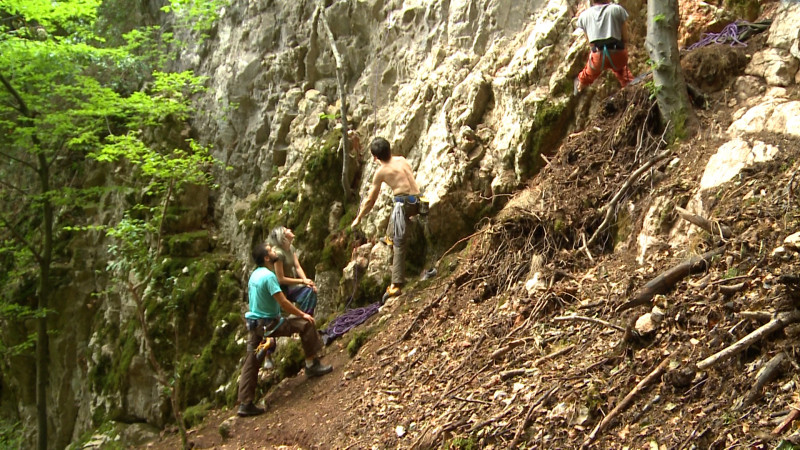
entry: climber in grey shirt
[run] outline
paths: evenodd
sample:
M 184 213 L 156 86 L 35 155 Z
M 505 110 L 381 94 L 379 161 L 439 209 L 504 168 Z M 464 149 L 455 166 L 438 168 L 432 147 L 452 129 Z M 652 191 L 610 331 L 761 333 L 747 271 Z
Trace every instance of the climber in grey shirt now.
M 583 90 L 594 82 L 606 68 L 612 70 L 623 88 L 634 79 L 628 67 L 628 54 L 626 48 L 628 41 L 628 32 L 627 25 L 628 13 L 622 6 L 602 0 L 591 0 L 591 6 L 578 16 L 577 27 L 583 30 L 591 48 L 591 52 L 588 62 L 576 79 L 575 86 L 577 91 Z

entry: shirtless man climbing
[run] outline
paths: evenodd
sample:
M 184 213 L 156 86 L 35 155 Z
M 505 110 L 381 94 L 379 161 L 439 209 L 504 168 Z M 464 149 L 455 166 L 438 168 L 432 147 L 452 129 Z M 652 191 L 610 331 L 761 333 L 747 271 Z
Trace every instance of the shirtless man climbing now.
M 393 249 L 392 283 L 387 290 L 384 299 L 399 295 L 405 280 L 405 239 L 407 219 L 419 213 L 420 195 L 420 190 L 417 184 L 412 170 L 406 159 L 401 156 L 392 156 L 389 142 L 382 138 L 375 138 L 370 145 L 370 150 L 375 160 L 380 166 L 374 175 L 367 198 L 362 204 L 351 226 L 356 227 L 362 219 L 373 207 L 378 197 L 382 183 L 386 183 L 392 189 L 394 197 L 394 206 L 387 234 L 391 233 Z

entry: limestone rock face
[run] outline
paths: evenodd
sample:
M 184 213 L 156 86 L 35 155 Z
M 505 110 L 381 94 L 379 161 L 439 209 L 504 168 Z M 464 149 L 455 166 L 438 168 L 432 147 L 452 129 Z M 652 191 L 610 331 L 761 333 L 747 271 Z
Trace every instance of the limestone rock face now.
M 247 233 L 227 210 L 270 184 L 277 190 L 298 183 L 305 170 L 306 153 L 336 124 L 341 105 L 336 80 L 336 66 L 329 41 L 320 21 L 327 18 L 344 62 L 343 80 L 348 91 L 348 124 L 362 136 L 362 172 L 358 191 L 363 197 L 376 167 L 365 149 L 373 138 L 381 135 L 391 143 L 394 153 L 408 157 L 434 212 L 449 192 L 477 187 L 489 196 L 481 200 L 484 206 L 493 204 L 495 194 L 506 194 L 529 176 L 537 150 L 525 141 L 534 129 L 536 113 L 568 92 L 550 93 L 583 62 L 573 48 L 570 1 L 560 0 L 521 2 L 510 0 L 461 0 L 444 5 L 438 1 L 388 2 L 373 0 L 338 2 L 317 12 L 318 1 L 298 0 L 289 6 L 279 2 L 232 2 L 218 22 L 216 35 L 205 44 L 203 58 L 186 55 L 187 68 L 195 64 L 210 77 L 211 88 L 200 103 L 206 114 L 195 123 L 202 139 L 213 143 L 215 155 L 231 167 L 213 208 L 230 247 L 246 249 Z M 363 226 L 369 237 L 377 236 L 388 214 L 389 196 L 384 194 Z M 470 228 L 477 217 L 463 217 L 467 221 L 456 229 Z

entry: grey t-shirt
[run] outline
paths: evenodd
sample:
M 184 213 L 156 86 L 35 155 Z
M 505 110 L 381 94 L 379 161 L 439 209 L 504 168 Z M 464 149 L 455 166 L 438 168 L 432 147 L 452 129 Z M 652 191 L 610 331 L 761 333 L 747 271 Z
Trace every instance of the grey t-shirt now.
M 578 28 L 583 29 L 586 33 L 590 42 L 612 38 L 622 41 L 622 28 L 623 24 L 628 18 L 628 13 L 622 6 L 615 4 L 604 4 L 602 5 L 595 5 L 584 11 L 579 17 L 577 21 Z

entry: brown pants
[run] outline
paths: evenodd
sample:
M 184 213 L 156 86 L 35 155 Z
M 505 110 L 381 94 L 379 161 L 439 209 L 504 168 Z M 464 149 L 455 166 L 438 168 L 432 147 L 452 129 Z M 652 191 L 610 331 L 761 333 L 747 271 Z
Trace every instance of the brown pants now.
M 285 319 L 276 329 L 277 320 L 261 319 L 257 320 L 247 319 L 248 325 L 247 351 L 241 373 L 239 382 L 238 399 L 240 403 L 251 403 L 254 399 L 259 367 L 263 364 L 263 358 L 256 357 L 255 350 L 260 343 L 264 336 L 265 326 L 267 331 L 274 329 L 270 336 L 274 337 L 299 335 L 306 358 L 314 358 L 319 352 L 323 345 L 315 326 L 308 321 L 302 318 L 291 316 Z

